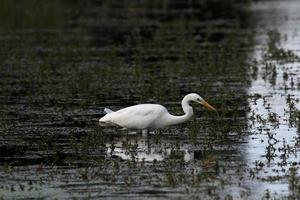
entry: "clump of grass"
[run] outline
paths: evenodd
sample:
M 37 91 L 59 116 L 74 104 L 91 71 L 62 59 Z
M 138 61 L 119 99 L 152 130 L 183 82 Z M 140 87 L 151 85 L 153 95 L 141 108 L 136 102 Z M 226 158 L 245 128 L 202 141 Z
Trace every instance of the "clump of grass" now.
M 289 125 L 293 127 L 297 127 L 299 131 L 300 129 L 300 109 L 299 111 L 296 107 L 297 100 L 291 98 L 289 94 L 286 101 L 287 101 L 288 110 L 287 110 L 289 114 Z
M 263 76 L 264 80 L 269 80 L 270 84 L 274 86 L 276 83 L 277 72 L 276 65 L 274 63 L 266 62 L 265 66 L 264 67 L 264 72 Z
M 299 177 L 297 173 L 297 168 L 290 168 L 289 170 L 290 174 L 289 179 L 289 189 L 291 192 L 289 196 L 289 199 L 299 199 L 300 197 L 300 181 Z
M 264 57 L 267 60 L 275 60 L 281 62 L 294 62 L 300 59 L 299 58 L 299 57 L 290 50 L 287 50 L 283 48 L 280 48 L 279 46 L 281 42 L 281 36 L 278 30 L 272 30 L 267 33 L 268 37 L 267 46 L 267 51 Z
M 276 147 L 275 149 L 273 142 L 272 144 L 270 138 L 268 141 L 268 146 L 266 146 L 266 155 L 265 155 L 267 159 L 268 163 L 270 163 L 276 156 L 275 151 L 276 153 Z M 270 136 L 273 137 L 273 136 L 274 135 Z
M 176 186 L 177 183 L 176 178 L 174 173 L 167 171 L 165 177 L 166 175 L 166 180 L 168 185 L 173 187 Z
M 197 137 L 200 129 L 201 127 L 200 123 L 198 122 L 197 121 L 195 117 L 194 116 L 193 120 L 191 120 L 188 124 L 188 135 L 190 139 L 194 142 L 198 141 L 197 140 Z

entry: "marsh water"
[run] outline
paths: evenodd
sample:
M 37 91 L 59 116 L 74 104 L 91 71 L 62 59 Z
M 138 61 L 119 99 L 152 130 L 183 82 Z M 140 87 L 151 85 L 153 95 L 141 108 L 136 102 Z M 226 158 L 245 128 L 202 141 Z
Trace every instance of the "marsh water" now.
M 57 1 L 42 2 L 37 0 L 19 1 L 3 0 L 0 9 L 0 57 L 1 61 L 0 80 L 0 199 L 100 199 L 298 199 L 300 191 L 299 173 L 300 117 L 299 96 L 300 82 L 299 74 L 300 24 L 300 1 L 247 1 L 186 1 L 182 0 L 170 1 Z M 104 114 L 103 110 L 106 106 L 113 110 L 140 103 L 162 103 L 173 114 L 182 115 L 180 102 L 184 95 L 191 92 L 197 92 L 218 109 L 218 113 L 207 112 L 200 107 L 194 107 L 195 116 L 188 123 L 170 127 L 145 135 L 133 130 L 99 126 L 98 121 Z

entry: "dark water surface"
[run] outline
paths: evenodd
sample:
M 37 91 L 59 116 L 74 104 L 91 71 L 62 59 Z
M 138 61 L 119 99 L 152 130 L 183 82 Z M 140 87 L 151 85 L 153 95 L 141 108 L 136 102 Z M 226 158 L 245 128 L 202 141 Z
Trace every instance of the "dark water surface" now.
M 264 69 L 266 62 L 287 60 L 299 67 L 297 57 L 292 51 L 299 49 L 299 43 L 289 54 L 284 45 L 281 53 L 276 41 L 270 40 L 281 34 L 280 30 L 273 30 L 278 20 L 270 15 L 259 15 L 266 11 L 275 9 L 279 2 L 263 3 L 248 3 L 229 0 L 221 1 L 188 1 L 182 0 L 166 1 L 118 1 L 114 0 L 100 1 L 63 1 L 55 0 L 47 2 L 35 0 L 23 1 L 1 0 L 6 7 L 0 7 L 0 57 L 1 61 L 0 80 L 0 198 L 7 199 L 37 198 L 78 199 L 86 198 L 151 199 L 246 199 L 261 198 L 276 195 L 276 184 L 262 175 L 260 167 L 269 166 L 265 171 L 272 171 L 271 159 L 264 153 L 269 145 L 260 145 L 254 142 L 271 134 L 257 131 L 265 127 L 259 126 L 261 111 L 266 94 L 255 84 Z M 148 137 L 126 130 L 99 127 L 98 121 L 103 115 L 103 108 L 108 107 L 114 110 L 139 103 L 152 102 L 163 104 L 174 114 L 183 114 L 179 103 L 185 94 L 196 91 L 218 109 L 218 115 L 195 107 L 195 117 L 189 123 L 160 130 Z M 291 172 L 288 165 L 280 180 L 285 189 L 278 191 L 280 197 L 295 197 L 299 184 L 295 180 L 291 189 L 290 172 L 297 176 L 298 160 Z M 289 72 L 291 76 L 277 71 L 276 75 L 268 75 L 269 79 L 260 78 L 264 83 L 277 77 L 294 77 L 296 95 L 300 87 L 297 81 L 297 71 Z M 296 96 L 294 106 L 286 115 L 294 114 L 294 125 L 299 123 Z M 264 23 L 256 23 L 261 19 L 276 22 L 267 29 Z M 289 22 L 290 12 L 281 16 Z M 273 122 L 275 114 L 266 120 Z M 281 88 L 272 88 L 280 94 Z M 297 136 L 295 128 L 290 131 Z M 262 103 L 255 107 L 257 100 Z M 279 142 L 283 144 L 282 136 Z

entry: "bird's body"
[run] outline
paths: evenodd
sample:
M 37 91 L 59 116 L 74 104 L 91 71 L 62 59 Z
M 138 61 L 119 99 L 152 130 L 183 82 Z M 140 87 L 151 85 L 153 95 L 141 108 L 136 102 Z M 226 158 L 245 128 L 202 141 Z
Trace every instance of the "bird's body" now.
M 164 106 L 157 104 L 141 104 L 124 108 L 115 112 L 108 109 L 104 110 L 108 113 L 99 120 L 100 124 L 108 125 L 114 125 L 126 128 L 134 129 L 147 130 L 149 131 L 168 126 L 178 124 L 185 122 L 191 118 L 193 114 L 193 108 L 188 104 L 193 101 L 200 103 L 210 109 L 214 111 L 214 108 L 204 101 L 199 95 L 192 93 L 193 94 L 186 95 L 182 101 L 182 107 L 185 114 L 181 116 L 175 116 L 170 114 Z
M 157 104 L 140 104 L 138 105 L 132 106 L 113 112 L 106 114 L 102 119 L 101 117 L 100 122 L 108 123 L 126 128 L 146 130 L 154 130 L 158 128 L 162 128 L 169 125 L 171 125 L 175 122 L 169 119 L 175 118 L 180 120 L 182 118 L 179 116 L 174 116 L 170 114 L 164 106 Z M 192 112 L 187 119 L 183 121 L 187 120 L 192 116 Z
M 122 127 L 136 129 L 145 129 L 152 130 L 163 126 L 161 124 L 160 122 L 168 112 L 166 108 L 160 105 L 156 104 L 140 104 L 138 105 L 132 106 L 113 112 L 107 114 L 102 118 L 101 118 L 100 122 L 106 122 L 117 125 Z

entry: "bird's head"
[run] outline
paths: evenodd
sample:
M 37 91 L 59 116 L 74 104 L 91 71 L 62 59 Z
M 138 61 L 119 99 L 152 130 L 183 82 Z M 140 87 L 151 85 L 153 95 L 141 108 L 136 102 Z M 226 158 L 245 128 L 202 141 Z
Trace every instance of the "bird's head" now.
M 192 101 L 198 103 L 207 109 L 212 111 L 216 111 L 216 109 L 208 103 L 199 95 L 195 93 L 190 93 L 192 94 L 187 95 L 189 101 Z

